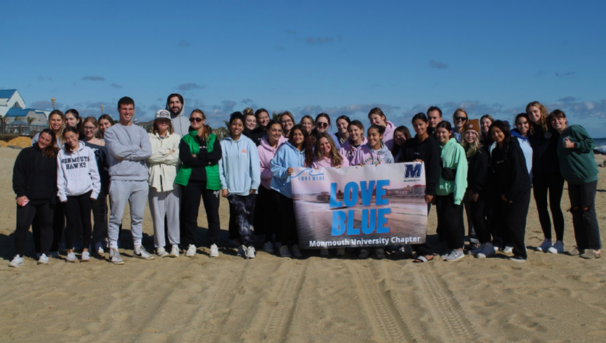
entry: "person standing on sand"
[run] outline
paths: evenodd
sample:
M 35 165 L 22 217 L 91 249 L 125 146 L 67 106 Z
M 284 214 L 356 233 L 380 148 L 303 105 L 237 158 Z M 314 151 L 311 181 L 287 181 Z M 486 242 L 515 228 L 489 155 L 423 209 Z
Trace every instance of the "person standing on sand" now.
M 561 173 L 567 181 L 574 229 L 577 248 L 570 252 L 571 255 L 579 254 L 583 259 L 598 259 L 601 255 L 601 243 L 599 225 L 596 215 L 595 202 L 599 172 L 596 165 L 593 150 L 596 144 L 581 125 L 568 125 L 565 113 L 560 110 L 554 110 L 550 115 L 549 119 L 552 126 L 561 135 L 557 147 Z
M 118 109 L 120 116 L 119 122 L 108 129 L 104 133 L 106 146 L 110 157 L 110 166 L 109 171 L 111 182 L 109 191 L 111 203 L 111 210 L 108 230 L 110 250 L 110 261 L 115 264 L 124 264 L 119 252 L 117 243 L 119 230 L 127 201 L 130 205 L 131 227 L 134 245 L 134 256 L 144 259 L 154 259 L 153 255 L 147 252 L 142 244 L 142 224 L 149 188 L 147 181 L 148 177 L 148 170 L 146 161 L 152 154 L 151 144 L 147 133 L 143 128 L 132 124 L 135 108 L 134 100 L 129 97 L 122 97 L 118 103 Z
M 16 158 L 13 170 L 13 189 L 16 195 L 17 211 L 17 223 L 14 236 L 16 255 L 8 265 L 15 268 L 24 265 L 23 255 L 27 239 L 27 233 L 31 224 L 36 223 L 39 233 L 40 255 L 38 259 L 38 264 L 48 264 L 48 257 L 52 242 L 53 230 L 53 209 L 57 201 L 57 164 L 56 157 L 57 151 L 55 135 L 53 129 L 44 129 L 38 136 L 38 140 L 34 146 L 23 149 Z
M 166 108 L 170 113 L 172 125 L 174 132 L 175 133 L 182 137 L 188 134 L 189 124 L 188 118 L 184 116 L 184 100 L 183 96 L 177 93 L 173 93 L 168 96 L 167 101 Z

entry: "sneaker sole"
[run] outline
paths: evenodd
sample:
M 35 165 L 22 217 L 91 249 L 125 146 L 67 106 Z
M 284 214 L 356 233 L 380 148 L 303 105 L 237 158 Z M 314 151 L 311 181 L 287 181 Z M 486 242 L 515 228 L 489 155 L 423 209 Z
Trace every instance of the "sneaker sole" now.
M 124 265 L 124 261 L 109 261 L 112 263 L 116 265 Z
M 154 260 L 155 258 L 154 256 L 144 257 L 145 256 L 134 255 L 136 258 L 146 260 Z

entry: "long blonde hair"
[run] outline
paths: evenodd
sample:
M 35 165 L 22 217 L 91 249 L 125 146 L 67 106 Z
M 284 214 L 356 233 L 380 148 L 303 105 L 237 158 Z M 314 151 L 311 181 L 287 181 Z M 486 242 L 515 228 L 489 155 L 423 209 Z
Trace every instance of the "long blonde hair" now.
M 335 167 L 342 165 L 343 159 L 337 149 L 334 141 L 328 133 L 325 132 L 316 134 L 315 150 L 315 154 L 316 160 L 323 160 L 324 156 L 320 148 L 320 142 L 321 138 L 326 138 L 331 146 L 331 150 L 330 155 L 331 165 Z
M 531 101 L 526 107 L 526 112 L 530 117 L 530 107 L 536 107 L 540 110 L 541 114 L 541 116 L 539 120 L 536 124 L 541 126 L 546 133 L 549 130 L 550 126 L 547 119 L 549 115 L 549 112 L 547 108 L 539 102 L 537 101 Z
M 65 117 L 62 111 L 58 110 L 53 110 L 48 116 L 48 127 L 52 132 L 51 121 L 52 116 L 56 115 L 60 117 L 62 122 L 58 132 L 54 133 L 54 130 L 53 132 L 57 140 L 57 145 L 62 145 L 63 143 L 63 133 L 65 129 L 66 126 Z
M 208 140 L 210 133 L 212 133 L 212 129 L 209 125 L 205 124 L 202 126 L 204 127 L 204 131 L 203 136 L 200 137 L 204 140 Z M 191 118 L 192 113 L 199 113 L 202 117 L 202 119 L 206 120 L 206 117 L 203 111 L 199 109 L 195 109 L 191 112 L 190 117 Z
M 472 143 L 468 143 L 464 136 L 466 131 L 465 131 L 462 138 L 461 143 L 460 143 L 465 150 L 466 151 L 466 155 L 468 159 L 472 157 L 477 153 L 479 152 L 482 147 L 482 145 L 480 142 L 480 134 L 476 132 L 476 136 L 474 141 Z

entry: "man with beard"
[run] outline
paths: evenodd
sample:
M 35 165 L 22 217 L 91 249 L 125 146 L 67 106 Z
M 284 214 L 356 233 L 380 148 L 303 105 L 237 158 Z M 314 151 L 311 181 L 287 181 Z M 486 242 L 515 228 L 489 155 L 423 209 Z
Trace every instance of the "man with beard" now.
M 188 134 L 189 126 L 190 126 L 189 119 L 183 115 L 184 105 L 184 101 L 182 95 L 175 93 L 168 95 L 167 101 L 166 108 L 171 114 L 171 120 L 174 131 L 174 133 L 178 134 L 183 137 L 184 135 Z

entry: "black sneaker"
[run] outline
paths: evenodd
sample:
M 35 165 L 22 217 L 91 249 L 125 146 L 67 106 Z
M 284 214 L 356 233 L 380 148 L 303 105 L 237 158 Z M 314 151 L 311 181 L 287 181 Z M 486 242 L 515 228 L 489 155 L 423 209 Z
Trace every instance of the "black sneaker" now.
M 520 257 L 522 256 L 515 255 L 511 257 L 509 257 L 510 262 L 511 261 L 516 262 L 526 262 L 526 258 Z

